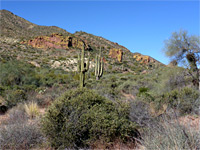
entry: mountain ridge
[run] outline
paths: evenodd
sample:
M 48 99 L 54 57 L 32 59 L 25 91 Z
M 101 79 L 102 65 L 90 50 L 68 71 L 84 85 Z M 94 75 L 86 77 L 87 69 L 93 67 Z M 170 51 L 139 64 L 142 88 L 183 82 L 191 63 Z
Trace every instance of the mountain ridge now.
M 49 62 L 54 62 L 51 60 L 56 60 L 62 57 L 62 60 L 69 58 L 75 57 L 76 58 L 79 51 L 78 49 L 81 49 L 81 43 L 85 44 L 88 51 L 90 51 L 92 57 L 94 58 L 96 54 L 98 54 L 101 47 L 105 62 L 109 63 L 104 67 L 109 68 L 109 64 L 110 65 L 114 66 L 112 70 L 117 70 L 121 72 L 128 70 L 135 72 L 135 70 L 142 72 L 147 69 L 152 68 L 152 70 L 156 66 L 163 66 L 163 64 L 155 59 L 149 56 L 143 55 L 139 53 L 133 53 L 125 47 L 115 42 L 110 41 L 100 36 L 98 36 L 88 33 L 82 31 L 78 31 L 72 34 L 64 29 L 54 26 L 43 26 L 37 25 L 26 20 L 16 15 L 9 11 L 5 10 L 0 10 L 1 19 L 0 17 L 1 25 L 0 24 L 1 34 L 1 41 L 2 47 L 10 47 L 6 43 L 8 44 L 8 41 L 17 39 L 13 44 L 18 45 L 13 49 L 20 49 L 22 47 L 21 55 L 24 55 L 26 49 L 32 49 L 32 51 L 38 51 L 48 49 L 49 53 L 52 57 L 48 56 L 48 62 L 45 64 L 49 64 Z M 42 54 L 40 59 L 44 59 L 41 57 L 47 57 L 45 52 L 41 51 Z M 60 48 L 62 49 L 62 53 L 57 54 Z M 27 55 L 32 59 L 31 53 L 36 53 L 32 52 Z M 18 58 L 22 56 L 17 56 L 14 58 Z M 36 62 L 40 65 L 41 62 Z M 14 57 L 17 54 L 13 54 Z M 2 39 L 7 39 L 3 41 Z

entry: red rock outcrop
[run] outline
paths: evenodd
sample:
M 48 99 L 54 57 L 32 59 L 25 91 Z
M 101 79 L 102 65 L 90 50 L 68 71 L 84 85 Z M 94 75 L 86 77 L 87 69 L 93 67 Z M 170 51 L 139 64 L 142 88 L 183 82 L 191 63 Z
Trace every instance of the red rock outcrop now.
M 46 49 L 50 48 L 63 49 L 69 49 L 70 47 L 77 48 L 82 48 L 83 44 L 86 46 L 86 49 L 89 48 L 89 44 L 88 46 L 85 42 L 74 37 L 68 36 L 63 36 L 60 34 L 55 34 L 55 33 L 49 36 L 39 36 L 33 39 L 27 41 L 23 41 L 22 44 L 27 44 L 33 47 L 37 48 Z
M 109 55 L 110 57 L 116 59 L 120 62 L 122 62 L 123 52 L 121 49 L 112 48 L 111 50 L 110 48 Z
M 154 63 L 157 61 L 149 56 L 145 55 L 144 55 L 137 53 L 138 54 L 134 54 L 133 56 L 134 60 L 135 58 L 137 62 L 138 61 L 141 63 L 146 64 L 150 63 Z

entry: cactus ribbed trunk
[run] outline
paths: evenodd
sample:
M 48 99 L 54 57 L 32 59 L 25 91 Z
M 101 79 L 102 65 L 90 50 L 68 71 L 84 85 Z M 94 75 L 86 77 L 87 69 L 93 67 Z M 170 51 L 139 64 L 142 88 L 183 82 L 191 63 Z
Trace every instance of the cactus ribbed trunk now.
M 85 47 L 83 46 L 81 53 L 81 58 L 78 54 L 77 70 L 80 74 L 80 88 L 83 88 L 85 85 L 85 74 L 89 69 L 89 57 L 87 63 L 85 63 Z
M 103 73 L 103 58 L 101 58 L 101 50 L 100 48 L 100 52 L 99 57 L 97 54 L 96 57 L 95 68 L 95 72 L 96 80 L 98 80 L 102 77 Z

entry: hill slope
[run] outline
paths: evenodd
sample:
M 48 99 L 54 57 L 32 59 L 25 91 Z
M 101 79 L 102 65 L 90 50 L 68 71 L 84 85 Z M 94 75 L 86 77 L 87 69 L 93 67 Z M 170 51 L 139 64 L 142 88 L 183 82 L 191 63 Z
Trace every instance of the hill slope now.
M 110 72 L 127 72 L 140 73 L 145 71 L 155 69 L 153 68 L 164 65 L 153 58 L 149 56 L 145 56 L 139 53 L 131 53 L 128 49 L 123 46 L 119 45 L 118 43 L 112 42 L 102 37 L 97 36 L 84 32 L 76 32 L 72 34 L 61 28 L 53 26 L 40 26 L 32 23 L 6 10 L 0 10 L 0 14 L 1 16 L 0 20 L 1 24 L 0 26 L 1 34 L 0 45 L 1 43 L 1 55 L 0 59 L 5 59 L 9 58 L 21 60 L 29 62 L 34 62 L 31 64 L 39 64 L 36 66 L 43 66 L 47 65 L 51 67 L 61 68 L 68 71 L 72 70 L 76 70 L 77 55 L 80 51 L 83 44 L 85 45 L 91 56 L 91 64 L 94 64 L 95 55 L 99 53 L 100 47 L 102 48 L 102 53 L 104 58 L 105 66 L 105 71 Z
M 0 10 L 0 26 L 1 36 L 13 37 L 20 38 L 25 38 L 37 36 L 41 35 L 45 35 L 53 33 L 57 33 L 70 34 L 66 30 L 59 28 L 55 26 L 40 26 L 32 23 L 20 17 L 15 15 L 11 12 L 6 10 Z

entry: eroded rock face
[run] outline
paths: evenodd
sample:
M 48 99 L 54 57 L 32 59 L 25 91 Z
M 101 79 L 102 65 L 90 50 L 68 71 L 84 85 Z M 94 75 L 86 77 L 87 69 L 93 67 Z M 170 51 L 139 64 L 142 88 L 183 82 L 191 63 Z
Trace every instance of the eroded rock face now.
M 88 46 L 85 42 L 74 37 L 68 36 L 63 36 L 60 34 L 53 34 L 49 36 L 39 36 L 33 39 L 27 41 L 23 41 L 22 44 L 27 44 L 33 47 L 37 48 L 46 49 L 50 48 L 63 49 L 69 49 L 71 47 L 75 48 L 79 48 L 81 49 L 84 44 L 86 47 L 86 49 L 89 49 L 89 44 Z
M 121 49 L 117 49 L 114 48 L 110 49 L 109 54 L 110 57 L 116 59 L 120 62 L 122 62 L 123 52 Z
M 135 58 L 137 62 L 138 61 L 141 63 L 146 64 L 151 63 L 155 63 L 156 61 L 152 58 L 150 56 L 144 55 L 137 53 L 139 54 L 134 54 L 133 56 L 134 60 Z

